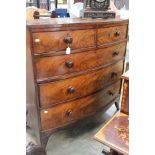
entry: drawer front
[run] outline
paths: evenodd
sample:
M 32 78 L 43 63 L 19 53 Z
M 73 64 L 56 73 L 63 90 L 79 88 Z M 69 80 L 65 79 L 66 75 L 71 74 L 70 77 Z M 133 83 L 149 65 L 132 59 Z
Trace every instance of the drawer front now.
M 118 96 L 120 88 L 120 81 L 117 81 L 116 83 L 110 86 L 109 86 L 103 90 L 90 96 L 89 96 L 75 100 L 71 102 L 66 102 L 68 103 L 58 105 L 48 109 L 43 110 L 42 109 L 40 113 L 41 115 L 41 120 L 42 130 L 47 130 L 52 128 L 56 128 L 62 126 L 66 124 L 68 124 L 72 121 L 77 120 L 91 114 L 95 112 L 101 108 L 105 106 L 114 99 Z
M 45 79 L 49 77 L 57 76 L 71 73 L 83 71 L 97 66 L 103 65 L 112 61 L 116 61 L 119 60 L 124 57 L 125 47 L 126 43 L 121 43 L 121 44 L 105 48 L 99 49 L 95 51 L 90 51 L 79 53 L 67 55 L 64 55 L 49 57 L 35 58 L 35 63 L 37 79 Z
M 107 43 L 110 43 L 123 40 L 126 38 L 127 28 L 127 26 L 125 25 L 121 26 L 113 27 L 103 28 L 99 28 L 97 32 L 97 44 L 100 45 Z
M 122 75 L 123 67 L 123 60 L 113 65 L 107 66 L 109 67 L 99 69 L 82 75 L 71 78 L 66 79 L 55 82 L 46 83 L 42 84 L 39 85 L 40 93 L 40 106 L 44 108 L 44 107 L 48 107 L 52 105 L 67 101 L 68 100 L 76 99 L 77 98 L 88 95 L 100 89 L 101 89 L 108 84 L 117 80 Z
M 33 43 L 33 44 L 34 53 L 38 53 L 45 52 L 54 51 L 67 50 L 65 49 L 69 46 L 67 45 L 70 44 L 71 49 L 84 48 L 88 47 L 95 46 L 95 30 L 93 29 L 89 29 L 87 30 L 83 30 L 69 31 L 49 32 L 45 32 L 33 33 L 32 37 Z

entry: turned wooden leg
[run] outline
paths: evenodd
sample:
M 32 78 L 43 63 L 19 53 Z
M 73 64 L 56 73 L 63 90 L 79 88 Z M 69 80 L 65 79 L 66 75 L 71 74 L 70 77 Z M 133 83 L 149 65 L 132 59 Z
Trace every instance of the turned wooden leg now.
M 115 102 L 116 109 L 119 111 L 119 103 L 117 102 Z
M 45 149 L 42 147 L 38 145 L 33 144 L 35 143 L 29 142 L 27 146 L 26 147 L 26 155 L 46 155 Z

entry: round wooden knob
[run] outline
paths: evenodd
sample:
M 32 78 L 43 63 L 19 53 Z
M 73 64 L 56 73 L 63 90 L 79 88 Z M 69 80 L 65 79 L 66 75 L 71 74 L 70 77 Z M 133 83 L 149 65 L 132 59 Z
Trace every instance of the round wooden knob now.
M 114 34 L 116 36 L 114 37 L 119 37 L 120 35 L 120 30 L 116 30 Z
M 75 88 L 71 86 L 68 88 L 68 93 L 74 93 L 75 92 Z
M 72 61 L 68 60 L 67 60 L 65 64 L 68 68 L 72 68 L 74 64 Z
M 68 34 L 64 37 L 64 42 L 67 44 L 71 44 L 73 42 L 73 38 Z
M 111 96 L 113 96 L 115 94 L 111 91 L 110 91 L 107 93 Z
M 67 116 L 70 117 L 73 115 L 73 111 L 72 110 L 68 110 L 66 113 Z
M 114 50 L 112 55 L 115 56 L 119 55 L 119 52 L 115 51 Z
M 112 78 L 117 77 L 117 73 L 116 72 L 112 72 L 111 75 Z

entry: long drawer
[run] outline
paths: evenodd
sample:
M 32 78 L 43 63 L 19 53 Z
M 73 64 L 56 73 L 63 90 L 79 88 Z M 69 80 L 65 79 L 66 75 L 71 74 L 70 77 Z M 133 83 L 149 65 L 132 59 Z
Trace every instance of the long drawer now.
M 62 31 L 56 32 L 58 31 L 48 32 L 42 32 L 34 33 L 32 34 L 33 46 L 34 53 L 39 53 L 52 51 L 56 51 L 65 50 L 68 46 L 68 42 L 70 45 L 71 49 L 85 48 L 88 47 L 95 46 L 95 42 L 96 38 L 95 39 L 96 31 L 95 29 L 88 29 L 86 30 L 82 30 L 66 31 Z
M 109 86 L 103 90 L 96 93 L 90 96 L 89 96 L 75 100 L 74 101 L 58 105 L 48 109 L 41 110 L 40 112 L 41 118 L 41 122 L 42 130 L 47 130 L 52 128 L 56 128 L 62 126 L 71 122 L 72 121 L 77 120 L 91 114 L 96 112 L 99 109 L 105 106 L 118 96 L 120 88 L 120 81 L 118 81 L 114 84 Z
M 114 64 L 104 68 L 100 68 L 82 75 L 67 79 L 49 83 L 39 84 L 40 96 L 40 104 L 41 108 L 49 107 L 49 106 L 70 100 L 74 99 L 91 94 L 98 90 L 102 89 L 104 87 L 108 84 L 113 82 L 120 78 L 121 75 L 123 70 L 123 60 L 120 61 Z
M 91 68 L 109 63 L 113 61 L 115 61 L 119 60 L 124 57 L 125 47 L 126 43 L 125 42 L 114 46 L 104 48 L 96 50 L 97 51 L 90 51 L 79 53 L 67 55 L 62 55 L 58 56 L 48 57 L 35 58 L 34 63 L 35 61 L 36 73 L 37 80 L 46 79 L 50 77 L 62 75 L 71 73 L 78 72 Z
M 102 45 L 106 43 L 110 43 L 123 40 L 126 39 L 127 33 L 127 26 L 125 25 L 121 25 L 123 26 L 119 26 L 104 28 L 99 28 L 97 32 L 97 43 L 98 45 Z

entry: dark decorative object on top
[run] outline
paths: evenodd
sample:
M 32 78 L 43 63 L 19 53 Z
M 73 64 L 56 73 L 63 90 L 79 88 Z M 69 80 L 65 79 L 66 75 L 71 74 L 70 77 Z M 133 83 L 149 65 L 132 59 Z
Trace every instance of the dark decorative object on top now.
M 41 17 L 45 17 L 56 18 L 60 18 L 65 17 L 63 18 L 68 17 L 69 17 L 69 13 L 67 13 L 67 9 L 56 9 L 51 12 L 52 13 L 46 14 L 40 14 L 38 10 L 34 11 L 33 15 L 34 19 L 39 19 Z
M 114 11 L 110 11 L 109 8 L 110 4 L 110 0 L 85 0 L 84 3 L 84 10 L 83 8 L 80 12 L 80 16 L 83 17 L 99 18 L 115 18 L 115 13 Z

